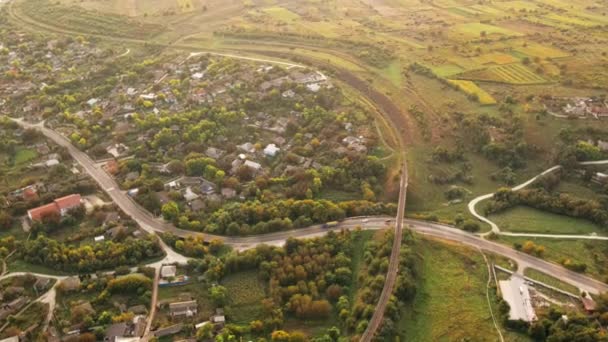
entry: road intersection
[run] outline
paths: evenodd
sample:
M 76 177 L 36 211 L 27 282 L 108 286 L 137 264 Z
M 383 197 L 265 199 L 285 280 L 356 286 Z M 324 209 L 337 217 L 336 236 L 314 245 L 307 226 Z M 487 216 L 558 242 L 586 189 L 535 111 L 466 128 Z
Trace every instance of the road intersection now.
M 144 231 L 151 234 L 169 232 L 181 237 L 196 235 L 203 237 L 207 240 L 218 239 L 237 250 L 253 248 L 261 244 L 282 246 L 288 238 L 311 238 L 325 235 L 330 231 L 338 231 L 346 229 L 386 229 L 394 226 L 398 237 L 394 242 L 387 275 L 381 297 L 368 327 L 362 338 L 363 341 L 370 341 L 382 323 L 384 312 L 393 290 L 398 272 L 399 253 L 403 224 L 407 224 L 409 228 L 423 235 L 453 241 L 509 258 L 517 263 L 519 273 L 529 267 L 551 275 L 584 291 L 595 294 L 608 291 L 608 285 L 586 276 L 569 270 L 559 265 L 517 251 L 504 245 L 499 244 L 450 226 L 404 218 L 407 188 L 407 165 L 403 165 L 397 218 L 381 216 L 349 218 L 341 222 L 338 226 L 329 229 L 320 224 L 304 228 L 246 237 L 231 237 L 214 235 L 180 229 L 169 223 L 153 215 L 135 202 L 126 192 L 122 191 L 114 179 L 85 153 L 77 148 L 63 135 L 45 126 L 43 122 L 33 124 L 20 119 L 12 119 L 22 127 L 36 129 L 49 139 L 66 149 L 75 161 L 79 163 L 84 170 L 110 197 L 119 208 L 139 224 Z M 186 264 L 190 259 L 176 252 L 159 239 L 159 243 L 165 254 L 164 258 L 147 266 L 154 267 L 156 274 L 153 284 L 157 285 L 159 271 L 163 264 Z M 513 234 L 501 232 L 495 223 L 477 213 L 475 207 L 479 202 L 491 198 L 494 194 L 487 194 L 476 198 L 469 203 L 469 209 L 474 216 L 490 225 L 494 233 L 508 235 L 534 237 L 539 234 Z M 519 190 L 534 182 L 541 176 L 556 171 L 561 166 L 554 166 L 512 190 Z M 152 301 L 152 311 L 147 323 L 145 336 L 149 337 L 157 296 L 154 290 Z M 54 303 L 54 288 L 39 298 L 40 302 Z M 582 236 L 557 236 L 542 234 L 542 237 L 583 238 Z M 608 239 L 608 237 L 584 236 L 589 239 Z M 3 276 L 14 276 L 15 272 Z M 602 161 L 594 163 L 608 163 L 608 161 Z

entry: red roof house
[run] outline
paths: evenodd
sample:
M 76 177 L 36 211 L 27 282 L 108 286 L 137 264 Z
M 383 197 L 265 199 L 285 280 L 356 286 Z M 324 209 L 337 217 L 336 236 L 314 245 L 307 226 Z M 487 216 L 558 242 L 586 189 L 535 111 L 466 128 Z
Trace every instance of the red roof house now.
M 28 210 L 28 217 L 33 221 L 40 221 L 46 216 L 50 215 L 54 213 L 64 216 L 68 211 L 77 207 L 81 205 L 81 196 L 78 194 L 73 194 L 67 196 L 56 199 L 51 203 L 35 208 Z
M 30 220 L 35 221 L 40 221 L 45 217 L 55 213 L 59 215 L 59 211 L 56 204 L 54 202 L 49 204 L 48 204 L 35 208 L 28 210 L 28 216 Z

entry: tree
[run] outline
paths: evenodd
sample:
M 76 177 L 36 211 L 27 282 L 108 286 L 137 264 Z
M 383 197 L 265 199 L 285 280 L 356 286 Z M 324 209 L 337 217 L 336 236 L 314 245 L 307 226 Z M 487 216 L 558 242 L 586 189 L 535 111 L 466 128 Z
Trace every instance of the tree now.
M 464 230 L 470 232 L 477 232 L 480 230 L 480 226 L 478 222 L 468 220 L 464 223 L 463 228 Z
M 210 323 L 206 324 L 205 324 L 200 328 L 196 331 L 196 338 L 198 342 L 206 341 L 211 338 L 213 337 L 214 326 Z
M 210 296 L 212 300 L 215 304 L 219 306 L 223 306 L 226 304 L 227 298 L 227 289 L 221 285 L 217 285 L 210 288 Z
M 177 219 L 179 217 L 180 211 L 178 206 L 176 202 L 171 201 L 163 205 L 161 211 L 164 218 L 169 221 L 173 221 Z
M 271 333 L 271 340 L 277 342 L 289 342 L 290 334 L 287 332 L 283 330 L 277 330 Z
M 13 223 L 13 220 L 11 216 L 5 211 L 0 211 L 0 229 L 5 230 L 10 229 Z

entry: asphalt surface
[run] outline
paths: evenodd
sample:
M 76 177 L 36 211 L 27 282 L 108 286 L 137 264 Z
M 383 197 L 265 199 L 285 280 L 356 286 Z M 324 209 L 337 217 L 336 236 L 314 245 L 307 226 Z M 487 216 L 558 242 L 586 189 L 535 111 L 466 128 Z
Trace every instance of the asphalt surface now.
M 283 245 L 288 237 L 300 238 L 322 236 L 330 230 L 353 229 L 357 227 L 364 229 L 383 229 L 388 228 L 394 223 L 394 218 L 388 217 L 353 218 L 345 220 L 335 228 L 325 229 L 320 225 L 295 230 L 279 232 L 249 237 L 230 237 L 218 236 L 179 229 L 155 217 L 135 203 L 125 192 L 121 191 L 115 181 L 102 169 L 96 166 L 94 162 L 83 152 L 74 147 L 66 138 L 52 130 L 44 127 L 40 124 L 34 125 L 19 121 L 23 126 L 40 129 L 45 136 L 67 149 L 72 156 L 83 168 L 109 195 L 122 210 L 140 224 L 142 228 L 150 233 L 163 232 L 171 232 L 179 236 L 197 235 L 202 236 L 209 240 L 215 238 L 220 239 L 234 248 L 240 250 L 252 248 L 259 244 Z M 403 221 L 414 230 L 425 235 L 441 238 L 484 249 L 489 252 L 507 257 L 517 262 L 520 270 L 527 268 L 533 268 L 551 275 L 591 293 L 608 292 L 608 285 L 586 276 L 568 270 L 561 266 L 517 251 L 511 248 L 449 226 L 414 220 L 407 219 Z M 175 252 L 163 244 L 169 258 L 188 262 L 186 258 Z M 387 226 L 386 220 L 391 220 Z
M 398 275 L 399 255 L 403 225 L 404 222 L 421 234 L 461 243 L 507 257 L 518 263 L 518 270 L 522 271 L 526 268 L 532 268 L 542 271 L 590 293 L 608 292 L 608 285 L 586 276 L 570 271 L 559 265 L 548 262 L 514 250 L 506 246 L 486 240 L 482 238 L 448 226 L 413 220 L 404 220 L 407 188 L 407 166 L 403 165 L 403 173 L 400 186 L 400 195 L 397 219 L 389 217 L 367 217 L 346 219 L 336 227 L 329 229 L 319 225 L 293 230 L 248 237 L 227 237 L 189 231 L 180 229 L 156 217 L 140 206 L 118 186 L 114 179 L 85 153 L 76 148 L 67 138 L 51 129 L 44 127 L 43 123 L 33 124 L 20 120 L 15 120 L 24 127 L 38 129 L 48 138 L 66 149 L 70 154 L 126 214 L 136 221 L 148 233 L 170 232 L 181 237 L 193 235 L 203 236 L 207 240 L 218 239 L 238 250 L 252 248 L 260 244 L 282 246 L 288 238 L 308 238 L 325 235 L 330 230 L 337 231 L 345 229 L 383 229 L 395 227 L 396 238 L 394 239 L 389 266 L 383 290 L 375 311 L 361 340 L 365 342 L 371 341 L 383 320 L 386 306 L 392 293 Z M 190 259 L 175 252 L 160 239 L 158 240 L 167 256 L 159 263 L 185 263 Z M 146 326 L 146 332 L 150 330 L 151 318 Z M 155 265 L 158 271 L 160 265 Z

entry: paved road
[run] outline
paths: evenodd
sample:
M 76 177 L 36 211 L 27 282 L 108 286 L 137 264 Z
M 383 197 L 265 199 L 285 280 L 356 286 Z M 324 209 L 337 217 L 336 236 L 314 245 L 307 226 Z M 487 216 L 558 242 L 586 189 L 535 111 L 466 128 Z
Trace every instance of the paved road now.
M 287 238 L 292 237 L 299 238 L 321 236 L 327 233 L 328 229 L 324 229 L 320 224 L 306 228 L 248 237 L 224 237 L 188 231 L 179 229 L 156 218 L 134 203 L 132 199 L 119 189 L 114 180 L 102 169 L 96 167 L 93 161 L 83 152 L 74 147 L 65 137 L 41 125 L 34 125 L 18 121 L 22 126 L 40 128 L 44 135 L 58 144 L 67 148 L 74 159 L 81 164 L 84 169 L 112 198 L 117 205 L 128 215 L 138 222 L 142 228 L 151 233 L 169 231 L 179 236 L 198 235 L 208 239 L 217 238 L 239 250 L 251 248 L 259 244 L 283 245 Z M 514 250 L 507 246 L 492 242 L 449 226 L 407 219 L 403 221 L 419 233 L 462 243 L 475 247 L 479 247 L 490 252 L 508 257 L 517 262 L 521 269 L 528 268 L 534 268 L 557 277 L 588 292 L 595 293 L 608 291 L 608 285 L 580 274 L 570 271 L 559 265 L 548 262 Z M 385 221 L 395 219 L 390 217 L 371 217 L 369 218 L 352 218 L 344 220 L 340 225 L 330 230 L 353 229 L 359 226 L 363 229 L 380 229 L 389 228 Z M 189 259 L 176 253 L 160 241 L 167 254 L 167 260 L 173 260 L 184 263 Z

